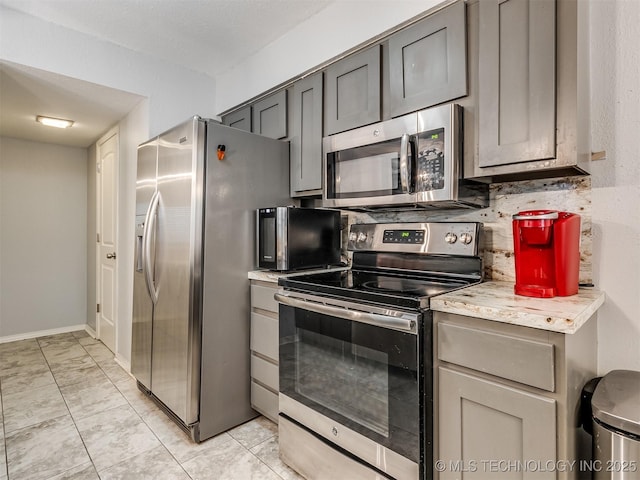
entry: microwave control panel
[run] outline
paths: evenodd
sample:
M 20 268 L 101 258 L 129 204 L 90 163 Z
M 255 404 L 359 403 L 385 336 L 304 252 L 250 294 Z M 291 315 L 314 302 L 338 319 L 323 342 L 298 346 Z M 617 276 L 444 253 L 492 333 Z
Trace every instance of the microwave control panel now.
M 416 179 L 416 191 L 423 192 L 443 189 L 445 185 L 445 164 L 444 139 L 445 133 L 444 129 L 439 129 L 419 134 L 418 139 L 417 170 Z

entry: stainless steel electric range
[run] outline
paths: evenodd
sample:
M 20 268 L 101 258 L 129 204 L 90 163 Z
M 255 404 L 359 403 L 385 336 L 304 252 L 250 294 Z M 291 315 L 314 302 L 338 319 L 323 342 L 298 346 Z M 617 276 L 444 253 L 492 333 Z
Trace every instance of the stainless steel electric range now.
M 309 479 L 428 479 L 432 478 L 432 316 L 428 303 L 432 296 L 481 282 L 483 269 L 480 251 L 481 223 L 434 223 L 356 224 L 351 226 L 348 247 L 353 253 L 352 269 L 346 271 L 299 275 L 279 279 L 283 292 L 275 296 L 279 302 L 280 412 L 279 434 L 280 452 L 284 461 Z

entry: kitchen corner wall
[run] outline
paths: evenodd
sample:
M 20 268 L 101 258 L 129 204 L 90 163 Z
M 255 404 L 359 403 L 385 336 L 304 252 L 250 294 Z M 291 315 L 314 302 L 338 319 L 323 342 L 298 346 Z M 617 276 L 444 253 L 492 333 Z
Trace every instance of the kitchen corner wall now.
M 591 93 L 592 149 L 597 152 L 606 152 L 606 159 L 592 163 L 593 238 L 593 269 L 596 286 L 607 293 L 606 301 L 598 313 L 598 346 L 599 374 L 604 374 L 613 369 L 625 369 L 640 370 L 640 49 L 640 31 L 636 22 L 640 16 L 640 2 L 636 0 L 599 0 L 591 2 Z
M 216 111 L 221 112 L 245 101 L 297 76 L 411 18 L 441 3 L 443 0 L 378 0 L 369 2 L 355 1 L 335 1 L 243 62 L 216 78 Z
M 607 293 L 607 300 L 598 313 L 598 362 L 600 375 L 616 368 L 640 370 L 640 218 L 640 94 L 638 90 L 640 83 L 640 31 L 636 26 L 640 15 L 640 0 L 590 0 L 590 67 L 591 93 L 592 151 L 606 151 L 606 160 L 593 162 L 591 177 L 515 184 L 492 185 L 492 207 L 481 211 L 455 214 L 452 219 L 469 215 L 485 223 L 490 231 L 488 237 L 490 248 L 486 263 L 491 277 L 508 278 L 513 276 L 512 257 L 508 256 L 512 240 L 507 237 L 508 216 L 513 212 L 542 204 L 580 213 L 583 217 L 582 249 L 583 253 L 581 277 L 584 281 L 592 277 L 595 287 Z M 359 2 L 336 2 L 222 77 L 218 78 L 217 112 L 223 111 L 339 54 L 438 3 L 386 0 L 367 5 L 366 20 L 349 9 Z M 363 221 L 374 218 L 351 213 L 352 221 Z M 591 218 L 591 236 L 587 230 Z M 340 35 L 326 34 L 339 31 Z

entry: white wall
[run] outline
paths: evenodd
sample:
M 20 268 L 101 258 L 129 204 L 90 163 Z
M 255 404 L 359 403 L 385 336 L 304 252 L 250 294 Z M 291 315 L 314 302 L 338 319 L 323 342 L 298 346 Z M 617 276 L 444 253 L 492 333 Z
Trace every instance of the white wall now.
M 120 179 L 121 196 L 119 206 L 120 223 L 118 237 L 120 244 L 117 257 L 118 279 L 118 336 L 116 340 L 116 355 L 125 366 L 130 360 L 132 295 L 132 272 L 135 187 L 137 145 L 196 114 L 209 117 L 215 115 L 215 80 L 205 75 L 143 55 L 95 38 L 0 6 L 0 59 L 29 66 L 137 94 L 147 98 L 120 123 Z M 82 322 L 95 327 L 95 316 L 92 305 L 87 305 Z M 88 279 L 89 301 L 95 303 L 95 278 Z M 83 202 L 89 201 L 90 217 L 95 213 L 94 193 L 90 190 Z M 83 232 L 82 237 L 89 239 L 89 250 L 94 247 L 95 231 Z M 92 176 L 95 171 L 95 158 L 89 158 Z M 89 189 L 95 188 L 93 179 L 84 179 Z M 94 267 L 89 264 L 89 274 L 95 275 Z
M 148 139 L 146 136 L 149 129 L 148 101 L 143 101 L 124 119 L 119 124 L 120 147 L 119 208 L 118 252 L 117 260 L 118 278 L 118 326 L 116 342 L 116 356 L 124 366 L 128 366 L 130 361 L 131 343 L 131 331 L 133 296 L 133 273 L 135 222 L 135 200 L 136 178 L 137 146 Z
M 280 38 L 265 47 L 259 52 L 227 73 L 216 78 L 217 91 L 216 100 L 216 110 L 220 113 L 302 73 L 336 56 L 441 3 L 441 0 L 376 0 L 344 1 L 338 0 Z
M 97 223 L 96 200 L 97 191 L 96 178 L 96 166 L 97 144 L 93 144 L 88 148 L 87 163 L 87 195 L 86 199 L 87 211 L 87 301 L 86 323 L 95 333 L 97 329 L 96 322 L 96 306 L 97 302 L 96 287 L 96 277 L 97 267 L 96 262 L 97 248 Z
M 196 114 L 211 116 L 215 114 L 215 81 L 211 77 L 137 53 L 116 45 L 0 6 L 0 59 L 25 65 L 137 94 L 149 98 L 149 137 L 168 129 Z
M 148 101 L 144 100 L 117 124 L 119 139 L 119 163 L 120 173 L 118 183 L 119 196 L 118 200 L 119 214 L 117 255 L 116 259 L 118 275 L 117 298 L 117 312 L 118 324 L 116 342 L 116 357 L 127 368 L 130 362 L 132 309 L 133 299 L 133 267 L 135 220 L 135 203 L 137 146 L 148 139 L 149 124 Z M 97 148 L 95 144 L 89 149 L 87 202 L 89 215 L 87 238 L 89 242 L 88 251 L 88 279 L 87 283 L 88 293 L 87 322 L 95 331 L 96 327 L 95 301 L 96 297 L 96 250 L 95 246 L 96 232 L 95 218 L 96 214 L 96 154 Z
M 86 249 L 87 209 L 86 201 L 87 149 L 65 147 L 4 137 L 0 137 L 0 337 L 10 337 L 28 333 L 60 329 L 86 324 L 86 291 L 87 269 Z
M 638 48 L 640 37 L 637 21 L 640 17 L 640 3 L 636 0 L 593 0 L 591 8 L 591 35 L 592 147 L 594 151 L 606 151 L 606 160 L 593 163 L 592 186 L 594 249 L 594 277 L 597 287 L 607 292 L 607 299 L 599 314 L 598 332 L 599 372 L 603 374 L 613 369 L 629 369 L 640 370 L 640 55 Z

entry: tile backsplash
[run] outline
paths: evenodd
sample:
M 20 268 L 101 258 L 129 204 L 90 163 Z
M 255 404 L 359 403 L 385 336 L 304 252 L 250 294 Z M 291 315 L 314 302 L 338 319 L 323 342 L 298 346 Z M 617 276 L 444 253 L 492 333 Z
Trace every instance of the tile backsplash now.
M 484 209 L 435 211 L 413 210 L 406 212 L 348 212 L 348 223 L 414 222 L 437 221 L 471 221 L 482 222 L 484 226 L 484 262 L 486 279 L 515 281 L 512 226 L 512 215 L 522 210 L 549 209 L 578 213 L 581 217 L 580 270 L 580 283 L 592 283 L 591 191 L 591 178 L 587 176 L 492 184 L 490 188 L 490 206 Z

